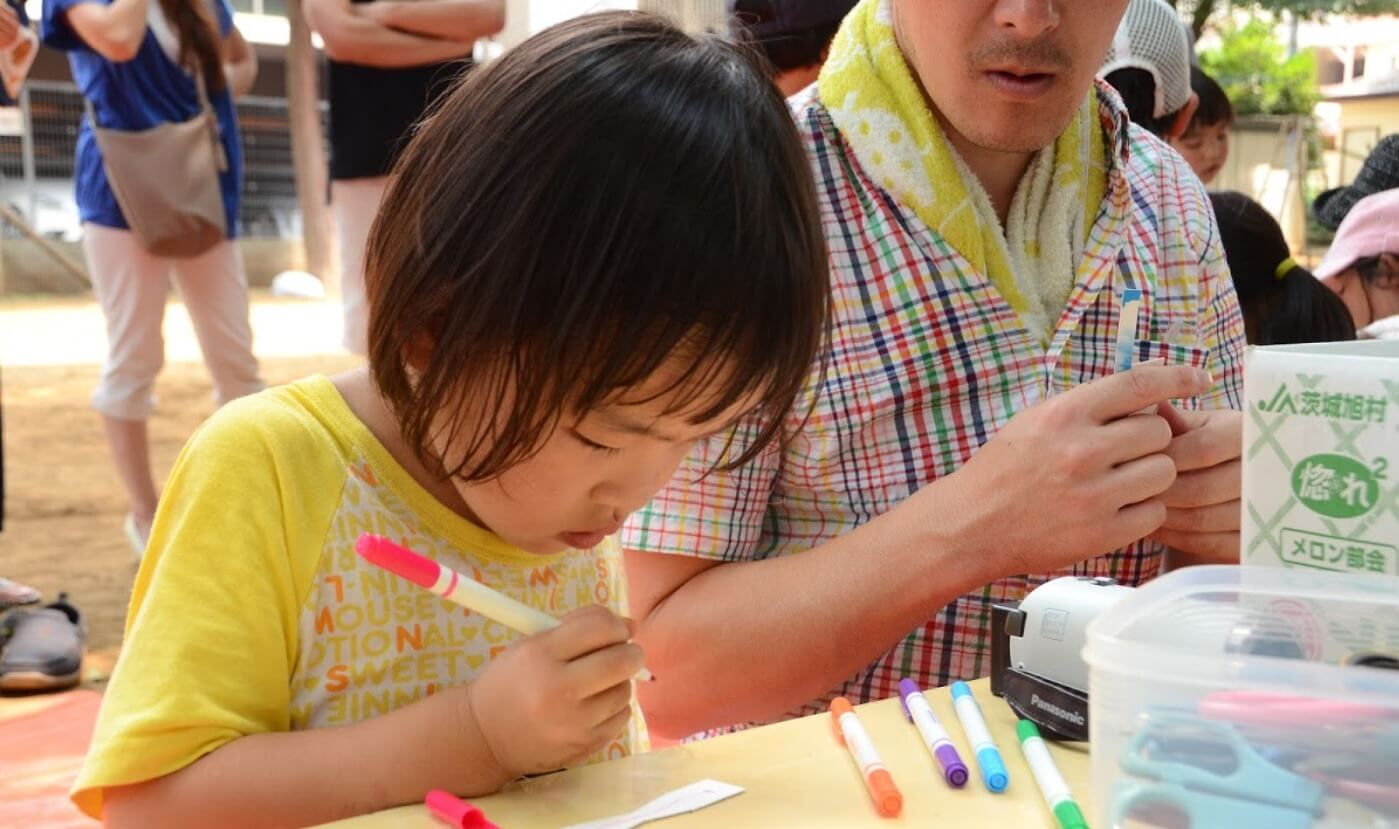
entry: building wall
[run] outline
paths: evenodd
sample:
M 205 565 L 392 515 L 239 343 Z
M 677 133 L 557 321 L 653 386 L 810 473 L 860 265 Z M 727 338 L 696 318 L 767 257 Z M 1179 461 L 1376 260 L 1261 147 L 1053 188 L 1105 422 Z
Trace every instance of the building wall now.
M 1335 102 L 1339 109 L 1336 149 L 1325 153 L 1324 166 L 1328 185 L 1333 187 L 1351 183 L 1358 172 L 1365 157 L 1381 136 L 1399 133 L 1399 93 L 1392 95 L 1371 98 L 1339 100 Z
M 1302 169 L 1303 148 L 1286 129 L 1288 119 L 1259 117 L 1240 119 L 1231 133 L 1229 159 L 1211 188 L 1217 190 L 1234 190 L 1253 197 L 1276 217 L 1293 252 L 1300 253 L 1306 251 L 1306 205 L 1304 200 L 1302 176 L 1296 172 Z

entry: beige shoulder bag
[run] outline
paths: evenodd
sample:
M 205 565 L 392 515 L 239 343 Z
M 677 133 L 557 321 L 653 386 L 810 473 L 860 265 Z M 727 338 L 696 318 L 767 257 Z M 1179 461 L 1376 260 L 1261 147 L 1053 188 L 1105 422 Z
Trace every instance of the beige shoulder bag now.
M 162 124 L 145 130 L 127 131 L 99 127 L 90 101 L 85 100 L 88 115 L 111 188 L 132 232 L 144 248 L 158 255 L 182 258 L 197 256 L 228 237 L 227 220 L 218 177 L 229 165 L 221 143 L 217 119 L 210 104 L 201 72 L 195 73 L 201 111 L 187 121 Z

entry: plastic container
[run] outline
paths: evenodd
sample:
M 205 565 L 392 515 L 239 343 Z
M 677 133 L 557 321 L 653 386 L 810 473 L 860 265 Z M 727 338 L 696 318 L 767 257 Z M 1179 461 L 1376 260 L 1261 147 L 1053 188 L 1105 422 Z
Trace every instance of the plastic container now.
M 1089 668 L 1090 730 L 1095 828 L 1151 826 L 1220 829 L 1399 826 L 1399 578 L 1264 568 L 1215 566 L 1183 569 L 1150 582 L 1104 612 L 1089 625 L 1084 656 Z

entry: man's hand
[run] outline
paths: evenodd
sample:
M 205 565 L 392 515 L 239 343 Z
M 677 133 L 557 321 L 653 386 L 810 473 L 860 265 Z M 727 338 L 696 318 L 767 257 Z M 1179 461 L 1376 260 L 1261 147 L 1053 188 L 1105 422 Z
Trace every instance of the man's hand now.
M 1166 453 L 1175 463 L 1177 478 L 1164 495 L 1167 512 L 1165 523 L 1151 537 L 1184 554 L 1184 564 L 1237 563 L 1240 559 L 1242 436 L 1242 412 L 1230 410 L 1185 412 L 1163 404 L 1159 414 L 1170 423 L 1173 436 Z
M 1001 575 L 1054 570 L 1117 549 L 1159 530 L 1169 513 L 1165 496 L 1176 483 L 1177 465 L 1166 452 L 1174 441 L 1172 426 L 1165 417 L 1137 412 L 1168 400 L 1201 395 L 1213 384 L 1206 372 L 1185 366 L 1141 366 L 1073 389 L 1019 413 L 949 479 L 960 503 L 954 510 L 941 509 L 966 521 L 958 533 L 971 552 L 996 565 L 991 569 Z

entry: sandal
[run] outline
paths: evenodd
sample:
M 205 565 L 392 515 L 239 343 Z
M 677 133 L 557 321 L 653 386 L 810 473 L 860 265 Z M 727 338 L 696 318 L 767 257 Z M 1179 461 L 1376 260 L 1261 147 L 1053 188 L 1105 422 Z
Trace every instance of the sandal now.
M 0 578 L 0 611 L 13 607 L 36 604 L 42 600 L 42 594 L 36 589 L 12 580 Z
M 73 687 L 80 682 L 86 629 L 80 613 L 68 600 L 66 594 L 60 594 L 58 600 L 41 608 L 15 610 L 3 619 L 4 652 L 0 655 L 0 691 L 51 691 Z

